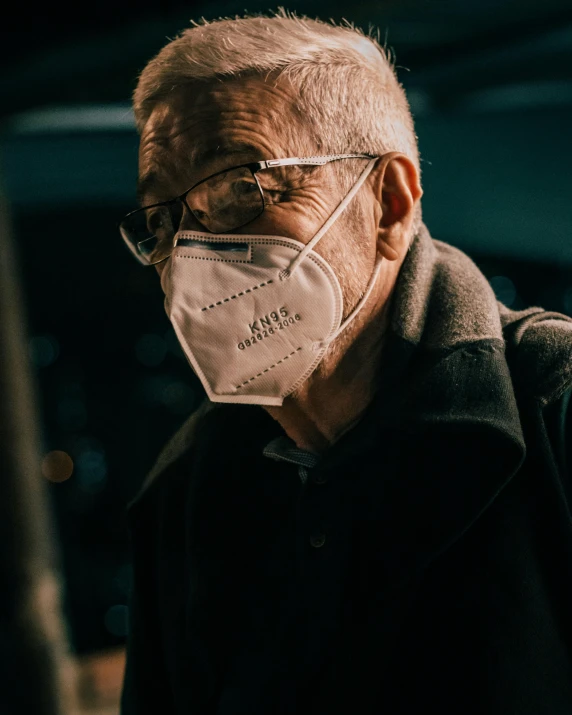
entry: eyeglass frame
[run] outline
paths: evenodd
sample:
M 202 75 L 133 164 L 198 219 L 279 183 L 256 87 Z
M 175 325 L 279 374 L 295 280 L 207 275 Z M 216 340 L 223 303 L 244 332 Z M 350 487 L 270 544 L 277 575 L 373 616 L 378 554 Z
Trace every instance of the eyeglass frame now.
M 264 160 L 256 162 L 250 162 L 226 168 L 202 179 L 179 195 L 171 199 L 140 207 L 128 213 L 118 222 L 117 227 L 124 242 L 139 263 L 145 266 L 156 265 L 168 259 L 170 255 L 152 263 L 143 259 L 142 254 L 138 252 L 136 246 L 124 236 L 121 226 L 129 217 L 152 208 L 163 206 L 168 207 L 180 201 L 205 231 L 214 235 L 220 234 L 220 232 L 210 231 L 195 215 L 193 211 L 187 203 L 186 198 L 189 193 L 203 183 L 235 169 L 247 168 L 251 171 L 259 190 L 262 201 L 262 208 L 259 214 L 240 225 L 233 228 L 232 231 L 239 229 L 255 220 L 263 214 L 267 204 L 264 195 L 264 190 L 255 174 L 262 170 L 284 166 L 322 166 L 332 162 L 344 159 L 357 158 L 370 159 L 379 158 L 378 155 L 362 154 L 341 154 L 305 157 L 294 157 Z M 173 236 L 173 249 L 176 245 L 175 239 L 178 229 Z M 172 220 L 172 214 L 169 208 L 170 215 Z

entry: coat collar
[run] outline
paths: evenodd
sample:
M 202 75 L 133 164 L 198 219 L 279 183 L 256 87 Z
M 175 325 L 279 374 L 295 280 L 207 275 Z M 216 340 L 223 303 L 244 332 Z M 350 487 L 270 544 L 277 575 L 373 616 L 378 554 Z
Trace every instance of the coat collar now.
M 462 429 L 473 434 L 479 445 L 485 431 L 515 452 L 515 468 L 524 458 L 524 440 L 510 372 L 506 359 L 500 306 L 488 281 L 469 257 L 456 248 L 432 239 L 424 225 L 412 243 L 399 275 L 391 305 L 390 321 L 385 350 L 380 366 L 380 380 L 377 392 L 359 424 L 339 441 L 350 451 L 367 449 L 367 444 L 378 445 L 379 425 L 419 435 L 430 432 L 444 434 Z M 339 458 L 344 450 L 331 449 L 331 458 Z
M 413 242 L 399 276 L 391 318 L 390 360 L 397 368 L 399 390 L 391 390 L 404 427 L 415 430 L 423 429 L 446 430 L 464 425 L 476 431 L 486 428 L 524 452 L 524 442 L 517 405 L 505 353 L 505 346 L 499 304 L 487 279 L 468 256 L 452 246 L 432 239 L 424 225 Z

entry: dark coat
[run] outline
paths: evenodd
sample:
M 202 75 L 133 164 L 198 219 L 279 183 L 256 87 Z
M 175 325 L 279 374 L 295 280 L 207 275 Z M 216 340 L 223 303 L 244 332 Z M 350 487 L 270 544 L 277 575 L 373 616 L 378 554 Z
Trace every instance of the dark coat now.
M 572 320 L 534 307 L 516 314 L 497 302 L 487 281 L 467 255 L 431 239 L 425 228 L 416 238 L 402 267 L 391 307 L 391 328 L 380 371 L 380 388 L 362 421 L 328 452 L 321 470 L 332 477 L 319 491 L 324 519 L 347 546 L 347 572 L 323 549 L 304 552 L 298 587 L 312 589 L 315 621 L 343 594 L 328 664 L 302 687 L 297 687 L 292 663 L 303 656 L 305 643 L 294 629 L 281 647 L 274 690 L 259 710 L 248 706 L 231 711 L 251 715 L 293 713 L 365 715 L 406 715 L 434 712 L 443 715 L 572 715 L 572 486 L 548 436 L 547 421 L 551 407 L 572 385 Z M 269 463 L 260 453 L 278 427 L 260 407 L 206 404 L 187 422 L 162 455 L 130 510 L 135 577 L 122 715 L 203 715 L 228 712 L 217 705 L 245 606 L 240 593 L 291 523 L 283 518 L 281 501 L 268 489 Z M 277 571 L 265 597 L 283 599 L 285 610 L 298 594 Z

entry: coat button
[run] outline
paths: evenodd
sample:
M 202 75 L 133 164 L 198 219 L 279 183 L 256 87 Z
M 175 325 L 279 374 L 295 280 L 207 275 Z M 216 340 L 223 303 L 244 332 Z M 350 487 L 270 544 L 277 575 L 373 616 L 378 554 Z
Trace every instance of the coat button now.
M 324 473 L 316 472 L 316 473 L 312 475 L 312 482 L 319 485 L 324 484 L 328 481 L 328 476 Z
M 326 539 L 325 535 L 321 532 L 314 532 L 310 538 L 310 542 L 312 546 L 317 548 L 324 545 Z

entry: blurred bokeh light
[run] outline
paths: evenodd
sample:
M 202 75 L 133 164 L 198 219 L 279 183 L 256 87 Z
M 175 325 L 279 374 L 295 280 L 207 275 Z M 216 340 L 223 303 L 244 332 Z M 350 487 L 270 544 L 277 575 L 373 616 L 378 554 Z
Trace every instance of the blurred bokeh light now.
M 59 450 L 53 450 L 43 457 L 41 468 L 43 476 L 51 482 L 62 482 L 66 480 L 72 475 L 74 468 L 74 464 L 72 459 L 66 452 Z

